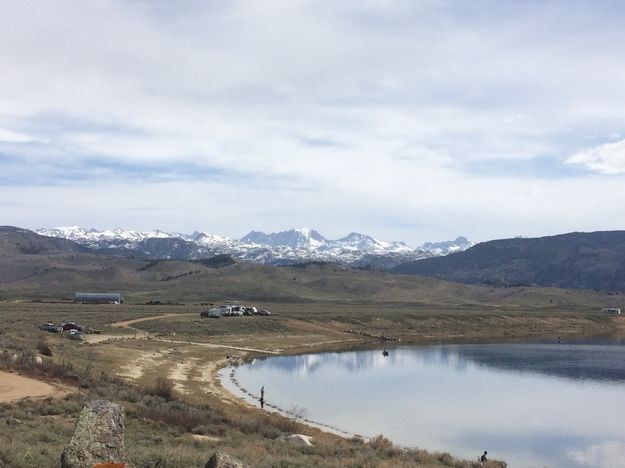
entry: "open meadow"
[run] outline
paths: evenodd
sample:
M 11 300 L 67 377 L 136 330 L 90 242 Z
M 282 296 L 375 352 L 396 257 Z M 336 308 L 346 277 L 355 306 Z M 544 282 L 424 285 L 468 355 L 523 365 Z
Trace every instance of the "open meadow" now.
M 7 384 L 0 412 L 5 420 L 18 419 L 20 424 L 0 425 L 0 467 L 58 466 L 60 455 L 71 434 L 82 404 L 100 397 L 122 404 L 127 414 L 126 443 L 130 459 L 138 467 L 201 467 L 218 448 L 254 466 L 346 466 L 363 467 L 442 466 L 471 467 L 477 463 L 455 459 L 452 455 L 400 449 L 381 436 L 342 438 L 302 424 L 296 413 L 287 417 L 254 408 L 231 395 L 219 384 L 218 369 L 256 356 L 428 343 L 526 340 L 562 336 L 623 336 L 621 318 L 603 315 L 600 308 L 616 304 L 623 295 L 600 292 L 549 288 L 470 286 L 433 279 L 348 269 L 330 264 L 310 264 L 288 267 L 272 267 L 245 263 L 211 266 L 201 262 L 165 261 L 97 256 L 87 253 L 20 254 L 27 240 L 20 238 L 7 243 L 0 271 L 0 361 L 3 371 L 33 379 L 29 385 Z M 272 311 L 272 316 L 200 318 L 201 311 L 230 300 Z M 81 304 L 70 301 L 76 291 L 123 291 L 125 304 Z M 37 328 L 40 324 L 72 321 L 98 333 L 87 333 L 83 342 Z M 314 447 L 295 447 L 275 441 L 276 437 L 297 432 L 313 436 Z M 18 395 L 15 388 L 29 389 Z
M 475 466 L 473 462 L 457 460 L 446 454 L 431 454 L 421 450 L 402 450 L 383 438 L 341 438 L 301 424 L 295 414 L 292 419 L 260 411 L 236 399 L 221 387 L 217 374 L 219 367 L 261 355 L 359 347 L 383 347 L 387 343 L 414 343 L 527 340 L 531 338 L 580 335 L 621 336 L 623 328 L 620 318 L 603 315 L 594 303 L 602 300 L 596 293 L 587 293 L 581 305 L 552 306 L 547 300 L 544 307 L 527 306 L 536 297 L 563 297 L 569 293 L 557 290 L 538 290 L 517 295 L 525 303 L 500 305 L 369 302 L 344 301 L 254 302 L 256 306 L 272 310 L 272 316 L 201 318 L 200 313 L 209 303 L 145 305 L 131 301 L 120 305 L 90 305 L 65 302 L 16 301 L 0 303 L 2 368 L 50 383 L 58 393 L 48 398 L 40 396 L 1 404 L 1 416 L 21 420 L 21 425 L 4 427 L 0 432 L 0 466 L 25 467 L 56 466 L 63 448 L 71 436 L 75 418 L 84 402 L 101 397 L 123 404 L 127 415 L 126 443 L 131 460 L 139 467 L 161 466 L 174 467 L 202 466 L 217 447 L 256 466 Z M 85 342 L 37 329 L 40 323 L 74 321 L 100 333 L 85 335 Z M 315 447 L 292 447 L 274 442 L 275 437 L 295 432 L 314 436 Z

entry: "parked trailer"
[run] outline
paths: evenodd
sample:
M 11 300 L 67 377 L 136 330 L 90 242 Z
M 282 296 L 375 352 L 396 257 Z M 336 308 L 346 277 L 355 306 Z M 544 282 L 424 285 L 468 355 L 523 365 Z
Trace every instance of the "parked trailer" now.
M 211 309 L 206 309 L 201 312 L 201 317 L 206 318 L 221 318 L 222 316 L 222 309 L 218 308 L 213 308 Z

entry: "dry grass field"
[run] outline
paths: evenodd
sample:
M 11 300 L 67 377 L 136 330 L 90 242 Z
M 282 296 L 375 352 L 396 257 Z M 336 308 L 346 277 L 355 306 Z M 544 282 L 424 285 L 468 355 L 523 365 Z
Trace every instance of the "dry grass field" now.
M 311 352 L 332 349 L 387 346 L 381 337 L 403 343 L 421 343 L 522 340 L 571 335 L 624 335 L 622 319 L 601 314 L 601 307 L 618 304 L 622 296 L 593 291 L 571 291 L 548 288 L 496 288 L 463 285 L 430 279 L 344 269 L 331 264 L 280 268 L 240 263 L 215 270 L 198 263 L 120 259 L 78 253 L 70 255 L 17 256 L 13 268 L 0 267 L 0 368 L 71 390 L 65 396 L 0 403 L 0 417 L 20 419 L 21 424 L 11 426 L 0 424 L 0 467 L 58 466 L 61 451 L 71 435 L 75 419 L 83 403 L 95 398 L 106 398 L 124 405 L 127 417 L 126 441 L 132 462 L 138 467 L 201 467 L 216 449 L 221 449 L 253 465 L 262 467 L 321 466 L 385 467 L 430 466 L 472 467 L 477 463 L 459 460 L 448 455 L 396 448 L 382 436 L 367 441 L 341 438 L 244 404 L 225 391 L 216 377 L 221 366 L 260 355 Z M 200 310 L 229 299 L 273 311 L 271 316 L 200 319 Z M 127 303 L 119 305 L 82 305 L 68 301 L 76 290 L 95 291 L 122 290 Z M 73 321 L 99 331 L 82 342 L 36 328 L 40 323 Z M 295 432 L 313 435 L 315 447 L 293 447 L 275 442 L 278 436 Z
M 25 399 L 17 402 L 0 404 L 0 417 L 19 419 L 22 424 L 0 428 L 0 466 L 23 467 L 57 466 L 61 451 L 71 435 L 74 421 L 83 403 L 93 398 L 105 398 L 121 403 L 128 414 L 126 440 L 131 460 L 139 467 L 201 467 L 218 447 L 256 466 L 445 466 L 470 467 L 476 464 L 456 459 L 449 455 L 399 449 L 381 436 L 366 442 L 340 438 L 277 415 L 264 413 L 243 404 L 225 392 L 216 379 L 219 367 L 233 361 L 265 352 L 291 352 L 341 345 L 371 345 L 371 339 L 340 331 L 354 323 L 330 320 L 332 308 L 320 307 L 316 320 L 308 320 L 300 304 L 280 305 L 271 317 L 246 317 L 214 319 L 199 319 L 199 306 L 86 305 L 36 302 L 0 304 L 2 368 L 74 389 L 63 398 Z M 70 340 L 58 334 L 37 330 L 40 322 L 71 320 L 99 329 L 111 338 L 94 344 Z M 273 441 L 277 436 L 294 432 L 312 435 L 315 441 L 315 447 L 293 447 Z M 163 318 L 132 323 L 133 328 L 109 326 L 114 323 L 167 314 L 176 314 Z M 34 363 L 35 355 L 44 359 L 42 364 Z M 355 312 L 345 311 L 346 318 Z

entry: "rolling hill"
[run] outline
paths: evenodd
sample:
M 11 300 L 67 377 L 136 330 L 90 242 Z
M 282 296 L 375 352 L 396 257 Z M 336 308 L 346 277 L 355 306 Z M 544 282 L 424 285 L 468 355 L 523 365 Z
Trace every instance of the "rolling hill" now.
M 425 276 L 471 284 L 484 284 L 496 286 L 541 286 L 594 289 L 609 291 L 625 291 L 625 231 L 602 231 L 587 233 L 573 233 L 537 238 L 519 238 L 490 241 L 478 244 L 467 250 L 444 257 L 432 258 L 409 262 L 396 267 L 391 271 L 398 273 Z
M 231 299 L 267 302 L 306 302 L 329 301 L 356 303 L 379 303 L 382 308 L 391 303 L 446 306 L 470 306 L 559 307 L 587 305 L 592 308 L 613 303 L 606 294 L 584 291 L 569 291 L 547 288 L 499 288 L 491 286 L 476 286 L 450 282 L 437 279 L 353 269 L 332 263 L 316 262 L 282 267 L 237 261 L 227 256 L 220 256 L 210 260 L 186 261 L 174 260 L 152 260 L 134 256 L 123 257 L 94 252 L 72 242 L 48 238 L 20 228 L 2 228 L 0 232 L 0 300 L 29 299 L 71 299 L 75 291 L 120 291 L 132 303 L 153 301 L 170 302 L 214 302 Z

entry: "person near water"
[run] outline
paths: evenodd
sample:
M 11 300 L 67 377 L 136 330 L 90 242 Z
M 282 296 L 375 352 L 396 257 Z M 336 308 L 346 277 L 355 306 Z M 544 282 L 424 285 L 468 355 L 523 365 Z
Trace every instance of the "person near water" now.
M 485 452 L 479 457 L 479 461 L 482 463 L 488 461 L 487 456 L 487 451 L 483 451 Z
M 264 398 L 264 392 L 265 394 L 264 387 L 263 385 L 261 388 L 260 394 L 261 392 L 261 398 Z

